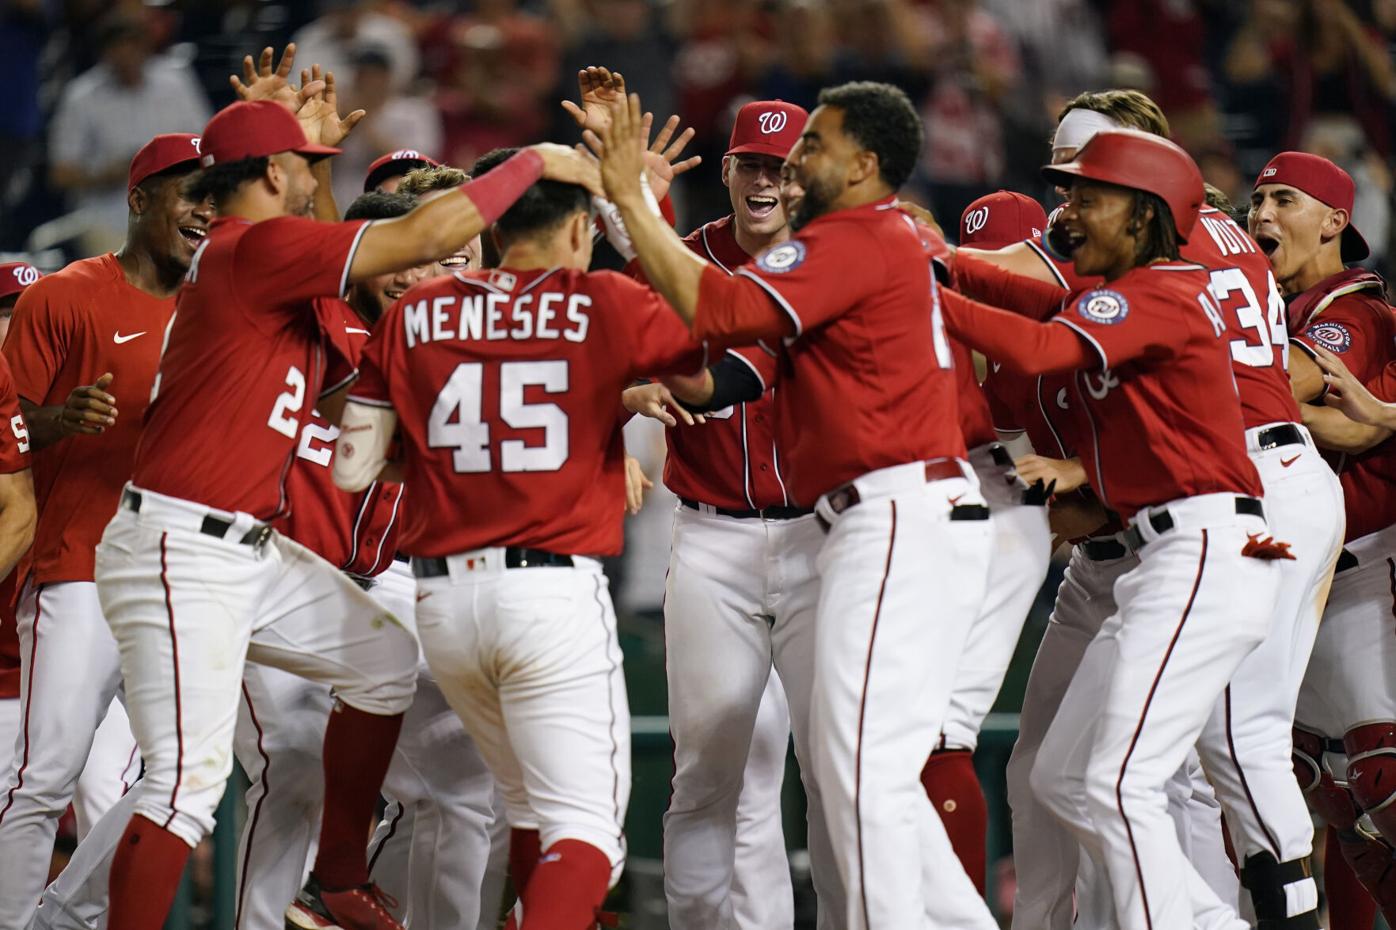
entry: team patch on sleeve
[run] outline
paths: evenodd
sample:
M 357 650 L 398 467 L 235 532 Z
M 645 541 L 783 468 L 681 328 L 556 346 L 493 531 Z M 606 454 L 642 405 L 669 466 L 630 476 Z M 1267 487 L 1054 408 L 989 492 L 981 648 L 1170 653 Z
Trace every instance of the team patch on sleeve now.
M 1077 312 L 1082 318 L 1098 324 L 1113 325 L 1124 321 L 1128 315 L 1129 307 L 1127 299 L 1119 292 L 1107 289 L 1098 289 L 1087 292 L 1080 297 L 1076 305 Z
M 1306 330 L 1305 335 L 1323 347 L 1337 354 L 1345 353 L 1350 347 L 1352 343 L 1352 337 L 1346 326 L 1338 322 L 1320 322 L 1313 325 Z
M 806 258 L 806 248 L 803 242 L 796 240 L 791 240 L 769 249 L 760 255 L 756 261 L 757 267 L 766 272 L 775 274 L 786 273 L 800 266 Z

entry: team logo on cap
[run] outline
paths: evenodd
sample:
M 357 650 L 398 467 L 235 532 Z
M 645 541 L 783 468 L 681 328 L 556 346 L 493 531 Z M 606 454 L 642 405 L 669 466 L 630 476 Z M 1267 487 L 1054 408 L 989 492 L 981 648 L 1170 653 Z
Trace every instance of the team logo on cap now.
M 416 150 L 405 149 L 395 151 L 389 156 L 391 160 L 404 160 L 408 159 L 425 160 L 421 154 Z
M 777 274 L 789 272 L 802 264 L 806 256 L 806 248 L 802 242 L 795 240 L 791 240 L 768 250 L 759 257 L 756 263 L 759 268 L 767 272 Z
M 40 276 L 38 271 L 33 266 L 27 265 L 21 265 L 12 269 L 13 275 L 18 284 L 22 287 L 26 287 L 36 282 Z
M 1334 353 L 1341 354 L 1346 352 L 1350 348 L 1352 340 L 1350 332 L 1343 324 L 1336 322 L 1320 322 L 1310 327 L 1305 334 L 1316 342 Z
M 767 135 L 780 133 L 786 126 L 789 119 L 785 111 L 769 111 L 761 114 L 758 120 L 762 133 Z
M 1079 315 L 1090 321 L 1107 325 L 1113 325 L 1122 322 L 1128 315 L 1128 304 L 1126 298 L 1116 290 L 1100 289 L 1084 294 L 1076 304 Z
M 965 231 L 967 235 L 973 235 L 977 233 L 987 226 L 990 213 L 988 205 L 978 208 L 968 213 L 965 218 Z
M 201 137 L 196 136 L 191 139 L 191 143 L 197 153 L 200 152 Z
M 1266 167 L 1262 172 L 1261 177 L 1270 177 L 1275 175 L 1278 173 L 1278 169 L 1274 167 Z

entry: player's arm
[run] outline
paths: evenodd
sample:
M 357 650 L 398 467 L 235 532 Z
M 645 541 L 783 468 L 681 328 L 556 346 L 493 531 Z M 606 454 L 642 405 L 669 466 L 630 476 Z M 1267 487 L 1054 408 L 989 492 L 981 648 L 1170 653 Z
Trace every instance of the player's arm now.
M 1019 242 L 997 250 L 986 250 L 970 247 L 960 247 L 956 249 L 955 256 L 956 263 L 962 257 L 969 257 L 987 263 L 992 264 L 1005 271 L 1046 285 L 1060 287 L 1060 283 L 1053 271 L 1047 264 L 1045 259 L 1026 242 Z
M 940 295 L 944 321 L 950 335 L 998 362 L 1005 368 L 1023 374 L 1034 375 L 1096 367 L 1099 361 L 1084 338 L 1073 329 L 1053 322 L 1043 323 L 973 300 L 955 292 L 942 289 Z
M 545 179 L 580 185 L 595 193 L 601 192 L 597 169 L 592 161 L 572 149 L 548 142 L 528 147 L 484 175 L 464 185 L 423 200 L 414 210 L 400 217 L 374 222 L 367 227 L 355 252 L 348 274 L 351 283 L 432 262 L 453 254 L 495 222 L 536 180 Z
M 1313 361 L 1297 352 L 1294 357 L 1302 357 L 1320 373 L 1320 391 L 1327 408 L 1302 403 L 1301 408 L 1305 424 L 1321 447 L 1352 454 L 1363 452 L 1382 442 L 1396 431 L 1396 405 L 1384 401 L 1355 377 L 1339 356 L 1320 346 L 1305 346 L 1317 356 Z M 1387 368 L 1372 384 L 1383 391 L 1396 365 Z
M 1088 477 L 1079 457 L 1062 460 L 1030 454 L 1015 459 L 1015 472 L 1030 486 L 1040 481 L 1046 487 L 1052 489 L 1055 494 L 1061 495 L 1078 489 L 1088 483 Z
M 31 448 L 36 450 L 45 448 L 69 436 L 82 435 L 99 435 L 115 424 L 118 413 L 115 396 L 107 392 L 113 381 L 112 372 L 103 374 L 94 384 L 75 387 L 61 405 L 40 406 L 20 397 L 19 405 L 29 429 Z
M 1289 352 L 1289 374 L 1292 393 L 1296 401 L 1302 405 L 1320 398 L 1325 389 L 1324 372 L 1310 355 L 1317 350 L 1307 343 L 1292 339 L 1291 344 L 1300 350 Z
M 1007 309 L 1035 320 L 1045 320 L 1057 313 L 1069 292 L 1051 279 L 1045 265 L 1027 245 L 1020 243 L 1023 253 L 1050 277 L 1045 281 L 1036 276 L 1023 274 L 1014 264 L 1002 265 L 996 260 L 1003 252 L 981 252 L 970 249 L 958 249 L 953 265 L 954 284 L 957 290 L 990 305 Z
M 337 440 L 332 472 L 334 483 L 343 490 L 350 492 L 361 491 L 377 480 L 400 480 L 400 476 L 389 468 L 388 452 L 397 423 L 397 412 L 389 405 L 370 404 L 350 399 L 345 405 L 340 420 L 340 434 Z
M 9 474 L 0 474 L 0 577 L 7 576 L 32 543 L 37 519 L 37 515 L 31 470 L 27 468 Z

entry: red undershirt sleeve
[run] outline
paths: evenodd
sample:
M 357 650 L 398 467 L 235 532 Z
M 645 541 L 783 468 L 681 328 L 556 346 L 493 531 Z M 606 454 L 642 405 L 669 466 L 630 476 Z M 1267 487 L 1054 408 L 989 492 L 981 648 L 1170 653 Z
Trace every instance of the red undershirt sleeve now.
M 951 335 L 1012 371 L 1028 375 L 1095 368 L 1100 360 L 1083 339 L 1068 327 L 1035 321 L 979 302 L 944 289 L 941 293 L 943 317 Z
M 1063 301 L 1071 292 L 1054 284 L 1049 284 L 1005 270 L 991 262 L 960 251 L 953 262 L 953 279 L 956 289 L 990 305 L 1005 308 L 1023 316 L 1038 320 L 1047 320 L 1058 312 Z
M 711 264 L 703 269 L 700 281 L 698 305 L 691 328 L 695 340 L 709 342 L 715 346 L 747 346 L 762 340 L 772 341 L 797 335 L 793 319 L 783 311 L 761 286 L 748 279 L 723 273 Z

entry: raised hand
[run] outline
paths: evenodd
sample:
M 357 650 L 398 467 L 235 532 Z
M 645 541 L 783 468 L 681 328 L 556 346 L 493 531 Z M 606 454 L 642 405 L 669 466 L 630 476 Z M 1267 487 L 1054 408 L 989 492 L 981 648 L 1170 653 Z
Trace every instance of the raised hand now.
M 613 73 L 603 67 L 592 66 L 578 72 L 579 105 L 569 100 L 562 101 L 562 106 L 582 129 L 599 133 L 610 123 L 609 104 L 625 98 L 624 82 L 619 73 Z
M 696 133 L 690 126 L 675 138 L 674 134 L 680 123 L 679 116 L 673 115 L 666 121 L 645 153 L 645 168 L 651 189 L 657 199 L 662 200 L 670 188 L 675 177 L 696 167 L 701 163 L 701 156 L 695 156 L 679 161 L 679 157 Z M 644 118 L 644 130 L 647 138 L 652 122 L 652 114 L 645 113 Z
M 273 70 L 274 48 L 268 47 L 263 49 L 256 64 L 250 55 L 243 57 L 243 78 L 231 74 L 228 81 L 242 101 L 271 100 L 281 104 L 294 113 L 298 111 L 307 99 L 320 92 L 324 85 L 303 82 L 299 88 L 290 82 L 296 49 L 293 42 L 286 46 L 279 61 Z
M 632 94 L 607 104 L 611 115 L 610 123 L 598 133 L 588 129 L 585 134 L 588 143 L 601 157 L 601 178 L 608 198 L 618 203 L 625 197 L 643 197 L 641 178 L 645 169 L 646 133 L 638 95 Z M 615 78 L 623 88 L 623 78 L 617 74 Z
M 1320 346 L 1315 346 L 1316 361 L 1324 373 L 1323 378 L 1327 388 L 1323 398 L 1325 404 L 1339 410 L 1349 419 L 1362 424 L 1389 428 L 1396 412 L 1392 407 L 1379 399 L 1360 381 L 1352 373 L 1337 355 Z
M 303 101 L 295 113 L 309 143 L 337 147 L 366 115 L 366 110 L 358 109 L 341 118 L 339 114 L 335 79 L 332 72 L 322 72 L 321 66 L 316 65 L 301 71 Z M 306 94 L 308 88 L 319 88 L 314 93 Z

